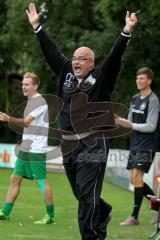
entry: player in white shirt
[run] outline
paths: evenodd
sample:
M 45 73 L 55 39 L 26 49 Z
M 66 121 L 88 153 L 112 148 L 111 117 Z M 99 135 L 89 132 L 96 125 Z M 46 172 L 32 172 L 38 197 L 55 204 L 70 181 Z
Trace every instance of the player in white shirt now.
M 44 224 L 55 223 L 55 217 L 53 199 L 52 195 L 52 190 L 46 178 L 46 159 L 48 136 L 49 123 L 48 116 L 48 106 L 45 100 L 38 92 L 40 81 L 37 75 L 28 72 L 24 75 L 22 83 L 22 87 L 23 93 L 28 99 L 23 118 L 15 118 L 10 116 L 5 113 L 0 112 L 0 120 L 5 121 L 9 123 L 23 128 L 23 135 L 19 153 L 18 153 L 16 162 L 14 170 L 11 179 L 7 195 L 6 200 L 3 207 L 0 211 L 0 220 L 7 220 L 13 207 L 14 203 L 18 196 L 20 192 L 20 188 L 23 178 L 31 179 L 36 181 L 39 187 L 43 197 L 46 206 L 46 210 L 47 214 L 40 220 L 33 222 L 39 224 Z

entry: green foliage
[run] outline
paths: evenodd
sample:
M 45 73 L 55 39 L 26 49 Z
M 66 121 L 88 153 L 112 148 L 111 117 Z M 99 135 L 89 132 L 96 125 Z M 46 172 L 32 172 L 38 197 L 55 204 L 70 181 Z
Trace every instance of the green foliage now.
M 113 100 L 119 102 L 123 103 L 129 106 L 131 96 L 136 93 L 135 76 L 137 68 L 145 66 L 152 68 L 155 73 L 155 91 L 158 92 L 158 78 L 160 74 L 159 42 L 160 34 L 158 30 L 160 26 L 159 16 L 160 2 L 156 0 L 135 1 L 123 0 L 120 1 L 116 0 L 69 0 L 43 0 L 45 1 L 36 0 L 35 3 L 39 11 L 43 12 L 42 22 L 49 35 L 54 38 L 60 48 L 67 57 L 71 58 L 73 51 L 78 47 L 84 45 L 88 46 L 94 50 L 96 57 L 96 63 L 100 64 L 111 47 L 117 34 L 123 29 L 126 10 L 133 11 L 141 10 L 139 17 L 139 22 L 129 43 L 128 48 L 123 58 L 122 68 L 113 95 Z M 0 93 L 1 111 L 11 112 L 23 99 L 21 95 L 20 86 L 20 77 L 27 71 L 34 71 L 39 75 L 42 83 L 41 88 L 42 93 L 56 94 L 57 83 L 56 78 L 49 68 L 40 50 L 39 44 L 30 26 L 25 12 L 30 1 L 28 0 L 20 0 L 14 1 L 10 0 L 0 1 L 0 25 L 1 29 L 0 42 L 0 80 L 1 84 Z M 17 138 L 15 134 L 10 134 L 10 130 L 7 129 L 5 124 L 1 123 L 3 129 L 6 133 L 6 137 L 1 135 L 1 141 L 15 142 Z M 120 146 L 127 147 L 128 141 L 126 137 L 121 141 L 112 141 Z M 10 76 L 18 76 L 18 78 L 13 78 Z M 17 91 L 17 83 L 19 87 Z

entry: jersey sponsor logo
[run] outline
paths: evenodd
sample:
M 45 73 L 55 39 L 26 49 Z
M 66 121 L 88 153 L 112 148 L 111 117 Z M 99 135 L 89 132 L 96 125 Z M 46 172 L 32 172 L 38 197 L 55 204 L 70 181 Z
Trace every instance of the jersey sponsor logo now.
M 68 73 L 66 76 L 66 78 L 64 84 L 65 85 L 69 87 L 70 87 L 71 84 L 72 86 L 73 81 L 72 80 L 74 79 L 74 75 L 72 73 Z
M 93 75 L 91 75 L 84 81 L 90 83 L 92 85 L 94 85 L 96 83 L 96 79 L 91 76 Z
M 75 78 L 73 74 L 72 73 L 68 73 L 66 76 L 66 78 L 64 84 L 64 88 L 65 92 L 69 92 L 68 93 L 76 91 L 77 87 L 77 84 L 74 80 Z
M 132 113 L 135 113 L 144 114 L 144 111 L 137 109 L 132 108 Z
M 140 105 L 140 110 L 144 110 L 146 107 L 146 103 L 145 102 Z
M 86 92 L 91 89 L 92 89 L 92 88 L 96 82 L 96 78 L 93 78 L 92 75 L 90 75 L 80 83 L 79 88 L 81 91 Z
M 137 163 L 137 166 L 142 166 L 142 163 Z

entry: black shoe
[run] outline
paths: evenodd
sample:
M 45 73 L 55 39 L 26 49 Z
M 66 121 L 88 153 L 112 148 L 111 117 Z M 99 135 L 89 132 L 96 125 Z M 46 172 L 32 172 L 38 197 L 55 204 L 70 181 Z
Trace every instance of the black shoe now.
M 107 227 L 109 223 L 110 222 L 112 217 L 111 213 L 112 207 L 111 209 L 105 220 L 99 225 L 99 233 L 100 231 L 99 236 L 99 240 L 104 240 L 106 238 L 107 234 Z

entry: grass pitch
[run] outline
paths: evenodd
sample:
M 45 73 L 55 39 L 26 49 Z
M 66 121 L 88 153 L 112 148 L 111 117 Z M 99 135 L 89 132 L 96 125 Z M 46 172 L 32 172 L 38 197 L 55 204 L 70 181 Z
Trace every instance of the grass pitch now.
M 34 225 L 33 221 L 40 219 L 45 213 L 45 208 L 38 187 L 34 182 L 27 180 L 23 181 L 20 195 L 16 202 L 11 214 L 9 221 L 0 221 L 0 238 L 7 240 L 77 240 L 81 239 L 79 232 L 77 221 L 77 203 L 72 193 L 65 174 L 61 173 L 48 173 L 48 179 L 54 191 L 54 198 L 57 221 L 57 225 Z M 119 223 L 131 214 L 133 199 L 133 194 L 112 184 L 104 182 L 102 197 L 107 200 L 113 205 L 112 220 L 109 225 L 108 230 L 108 236 L 107 240 L 144 240 L 148 239 L 149 235 L 154 231 L 155 227 L 150 224 L 150 222 L 152 215 L 146 200 L 144 200 L 140 213 L 140 226 L 119 226 Z M 6 169 L 0 169 L 0 206 L 2 206 L 5 198 L 8 187 L 11 171 Z

